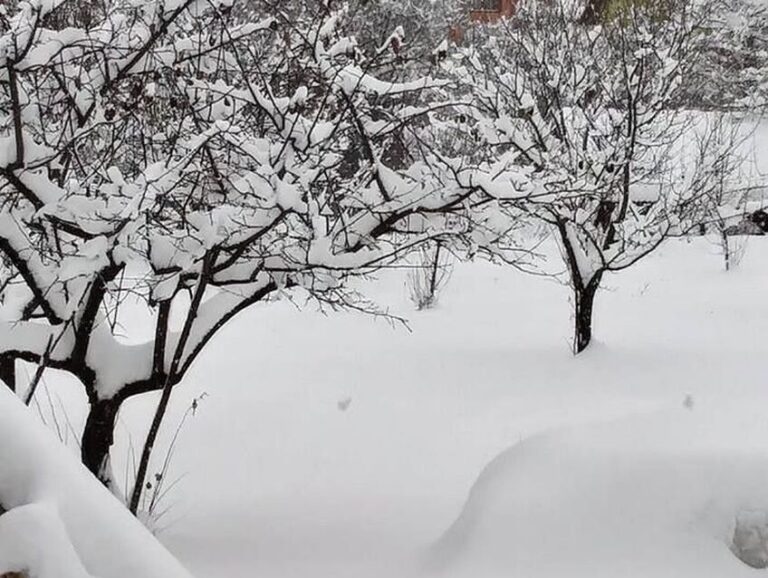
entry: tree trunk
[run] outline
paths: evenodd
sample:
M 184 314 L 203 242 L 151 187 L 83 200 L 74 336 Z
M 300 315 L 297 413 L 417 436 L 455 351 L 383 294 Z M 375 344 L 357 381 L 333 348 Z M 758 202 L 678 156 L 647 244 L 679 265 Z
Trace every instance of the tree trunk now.
M 11 390 L 15 392 L 16 386 L 15 358 L 8 356 L 0 356 L 0 381 L 4 382 Z
M 581 287 L 574 286 L 574 303 L 575 307 L 574 316 L 574 343 L 573 341 L 574 354 L 578 354 L 585 350 L 591 342 L 592 336 L 592 325 L 594 300 L 601 281 L 602 273 L 596 273 L 585 286 Z
M 441 243 L 438 241 L 436 245 L 430 280 L 429 291 L 429 295 L 430 301 L 434 302 L 435 301 L 438 272 L 439 268 L 441 247 Z
M 730 240 L 723 227 L 721 229 L 720 233 L 721 237 L 721 244 L 723 252 L 725 268 L 726 271 L 730 271 L 731 267 L 731 253 Z
M 603 19 L 607 10 L 609 4 L 608 0 L 588 0 L 584 9 L 579 19 L 578 23 L 584 25 L 596 25 Z
M 83 433 L 81 455 L 83 464 L 103 483 L 110 489 L 113 481 L 110 465 L 110 449 L 113 443 L 115 422 L 120 405 L 119 401 L 109 399 L 92 402 Z
M 135 482 L 131 494 L 129 505 L 129 509 L 132 514 L 137 515 L 138 513 L 150 460 L 158 434 L 167 410 L 172 391 L 172 386 L 169 379 L 162 390 L 161 398 L 152 421 L 142 452 L 140 459 Z

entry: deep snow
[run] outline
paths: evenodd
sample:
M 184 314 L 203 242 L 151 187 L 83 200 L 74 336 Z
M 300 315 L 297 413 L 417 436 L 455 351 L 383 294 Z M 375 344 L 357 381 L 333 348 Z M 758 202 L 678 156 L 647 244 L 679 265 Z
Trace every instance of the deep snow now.
M 617 422 L 616 448 L 592 456 L 590 435 L 582 433 L 580 455 L 558 463 L 542 451 L 535 472 L 580 476 L 579 493 L 562 492 L 543 478 L 542 495 L 558 507 L 520 509 L 520 517 L 532 517 L 530 542 L 540 540 L 540 566 L 530 559 L 524 574 L 532 578 L 571 567 L 565 559 L 552 567 L 546 536 L 552 531 L 552 545 L 566 547 L 573 515 L 586 516 L 586 504 L 600 504 L 607 515 L 633 501 L 637 489 L 629 485 L 609 493 L 611 464 L 617 463 L 617 484 L 633 471 L 612 458 L 633 452 L 631 440 L 654 431 L 654 417 L 680 426 L 670 450 L 649 463 L 651 480 L 660 475 L 658 498 L 696 480 L 695 474 L 666 475 L 659 464 L 698 464 L 698 457 L 686 457 L 687 422 L 706 432 L 711 415 L 719 418 L 709 438 L 719 444 L 701 458 L 704 478 L 726 457 L 734 455 L 736 478 L 763 475 L 762 452 L 753 451 L 750 466 L 739 463 L 736 449 L 768 447 L 768 432 L 761 426 L 742 431 L 743 421 L 760 422 L 767 400 L 765 354 L 768 349 L 768 273 L 765 269 L 768 242 L 753 238 L 740 269 L 726 275 L 716 246 L 706 240 L 674 241 L 635 268 L 608 278 L 596 304 L 596 346 L 576 360 L 569 354 L 570 314 L 568 290 L 557 283 L 482 263 L 458 266 L 437 310 L 417 314 L 407 302 L 403 271 L 387 273 L 373 289 L 377 299 L 410 316 L 413 333 L 352 314 L 322 315 L 283 302 L 261 306 L 237 319 L 210 347 L 174 399 L 175 414 L 167 421 L 169 434 L 192 397 L 208 392 L 196 415 L 186 423 L 173 461 L 173 476 L 184 476 L 165 501 L 174 508 L 162 521 L 161 539 L 199 576 L 340 577 L 406 576 L 435 570 L 435 544 L 459 516 L 478 476 L 498 454 L 540 432 L 559 431 L 551 440 L 569 441 L 568 426 Z M 514 556 L 517 525 L 498 525 L 493 520 L 456 546 L 456 561 L 445 560 L 444 571 L 479 576 L 509 573 Z M 721 512 L 717 529 L 703 528 L 674 566 L 677 576 L 701 576 L 713 557 L 724 560 L 722 568 L 739 568 L 725 542 L 735 513 Z M 605 528 L 595 519 L 578 542 L 580 567 L 594 576 L 616 576 L 615 564 L 603 564 Z M 674 544 L 647 556 L 654 543 L 633 550 L 631 541 L 618 556 L 626 568 L 642 568 L 646 576 L 669 575 L 667 561 Z M 138 416 L 149 409 L 149 399 L 130 405 L 122 421 L 138 440 Z M 501 534 L 503 556 L 473 545 L 487 539 L 489 526 Z M 536 484 L 535 474 L 518 473 L 499 482 L 511 492 L 522 483 Z M 735 503 L 742 489 L 725 482 L 722 500 Z M 583 483 L 592 467 L 603 469 L 603 485 Z M 654 533 L 652 514 L 641 532 Z M 501 491 L 498 505 L 509 506 Z M 703 489 L 693 501 L 707 497 Z
M 51 433 L 44 428 L 30 411 L 3 385 L 0 390 L 0 503 L 7 512 L 0 516 L 0 576 L 9 571 L 26 571 L 31 578 L 161 578 L 188 578 L 189 574 L 83 466 L 73 459 Z
M 726 274 L 716 245 L 707 240 L 673 241 L 633 269 L 608 277 L 596 304 L 596 344 L 578 359 L 569 354 L 570 312 L 568 289 L 556 282 L 483 263 L 458 265 L 437 309 L 417 314 L 407 299 L 404 270 L 388 272 L 370 288 L 375 299 L 410 317 L 412 332 L 355 314 L 324 315 L 283 302 L 265 304 L 241 315 L 213 341 L 175 395 L 160 445 L 167 442 L 193 398 L 208 392 L 182 429 L 166 483 L 180 479 L 161 503 L 172 508 L 159 522 L 160 538 L 196 576 L 292 578 L 401 577 L 432 575 L 495 577 L 512 573 L 534 578 L 565 574 L 600 576 L 741 576 L 751 571 L 727 549 L 736 516 L 768 507 L 768 430 L 766 370 L 768 323 L 768 239 L 750 238 L 741 268 Z M 120 479 L 129 445 L 139 445 L 154 398 L 131 401 L 121 416 L 114 466 Z M 46 376 L 47 390 L 72 402 L 82 394 L 53 372 Z M 70 409 L 69 417 L 75 424 L 83 417 Z
M 687 407 L 595 425 L 567 428 L 527 439 L 496 458 L 480 476 L 459 519 L 432 552 L 435 568 L 451 576 L 491 576 L 514 575 L 544 577 L 572 576 L 577 577 L 611 576 L 634 577 L 749 577 L 756 572 L 731 553 L 736 520 L 752 518 L 754 523 L 741 525 L 743 531 L 766 535 L 765 514 L 768 510 L 768 421 L 762 408 L 738 406 L 699 409 L 688 403 Z M 744 559 L 765 564 L 765 543 L 751 545 L 741 538 L 737 544 L 751 552 L 757 545 L 761 551 Z

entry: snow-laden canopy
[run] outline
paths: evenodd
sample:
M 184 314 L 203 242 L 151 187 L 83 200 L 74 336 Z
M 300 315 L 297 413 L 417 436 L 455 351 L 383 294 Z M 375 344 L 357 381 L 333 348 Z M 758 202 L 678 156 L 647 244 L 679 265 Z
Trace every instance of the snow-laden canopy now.
M 161 389 L 166 397 L 221 327 L 242 310 L 297 285 L 332 306 L 348 305 L 344 282 L 348 275 L 376 270 L 416 244 L 452 230 L 442 215 L 463 215 L 472 199 L 501 188 L 516 197 L 522 195 L 511 178 L 518 169 L 471 171 L 434 155 L 391 152 L 404 149 L 405 127 L 414 133 L 425 126 L 430 102 L 413 105 L 423 93 L 439 100 L 444 82 L 427 76 L 396 79 L 373 76 L 353 37 L 345 33 L 346 10 L 315 2 L 296 3 L 296 15 L 256 7 L 246 23 L 228 17 L 232 10 L 247 9 L 244 2 L 117 2 L 90 27 L 56 25 L 54 3 L 26 0 L 0 28 L 0 294 L 0 363 L 11 367 L 18 359 L 69 372 L 83 383 L 91 408 L 81 443 L 84 462 L 107 483 L 111 481 L 108 455 L 117 408 L 129 397 Z M 124 301 L 142 299 L 154 330 L 149 336 L 121 338 Z

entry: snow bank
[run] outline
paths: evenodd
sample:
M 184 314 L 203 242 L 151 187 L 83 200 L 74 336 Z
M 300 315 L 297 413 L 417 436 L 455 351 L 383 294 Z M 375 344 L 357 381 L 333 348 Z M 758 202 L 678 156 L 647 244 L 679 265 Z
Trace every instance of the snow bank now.
M 8 512 L 0 516 L 0 574 L 14 570 L 27 570 L 36 578 L 85 578 L 89 575 L 100 578 L 189 578 L 189 574 L 103 486 L 92 477 L 7 388 L 0 385 L 0 503 Z
M 54 507 L 41 504 L 33 504 L 16 508 L 0 517 L 0 571 L 13 570 L 24 570 L 36 578 L 86 578 L 90 576 L 84 568 L 67 535 L 66 531 Z
M 753 576 L 755 570 L 741 562 L 730 550 L 737 518 L 759 518 L 768 506 L 768 424 L 758 410 L 734 412 L 724 408 L 706 412 L 682 408 L 678 410 L 597 425 L 569 428 L 529 438 L 498 456 L 480 475 L 458 520 L 433 550 L 434 562 L 448 576 L 551 576 L 703 578 Z

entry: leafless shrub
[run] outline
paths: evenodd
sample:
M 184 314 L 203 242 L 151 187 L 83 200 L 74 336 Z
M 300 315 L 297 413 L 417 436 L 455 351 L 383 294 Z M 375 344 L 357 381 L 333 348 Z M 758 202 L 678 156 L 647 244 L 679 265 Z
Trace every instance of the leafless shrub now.
M 447 284 L 452 274 L 454 262 L 453 255 L 445 248 L 441 242 L 437 241 L 431 245 L 422 245 L 416 253 L 416 262 L 408 272 L 407 283 L 410 299 L 418 311 L 431 308 L 436 305 L 440 294 Z

